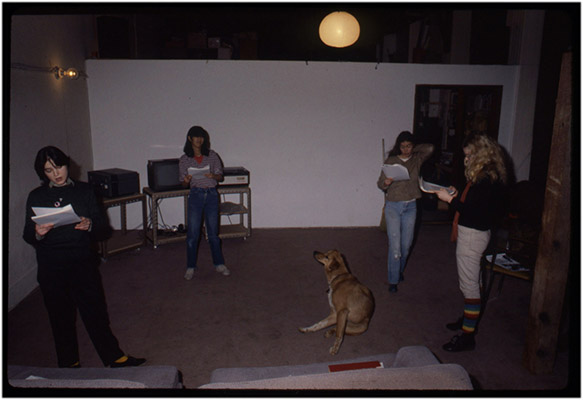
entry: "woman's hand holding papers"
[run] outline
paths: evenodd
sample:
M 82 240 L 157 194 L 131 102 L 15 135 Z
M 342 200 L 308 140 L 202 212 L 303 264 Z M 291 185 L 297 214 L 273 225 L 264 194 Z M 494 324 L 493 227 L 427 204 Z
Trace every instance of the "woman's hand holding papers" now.
M 438 198 L 443 201 L 450 203 L 458 194 L 457 190 L 452 186 L 450 186 L 447 190 L 445 189 L 440 189 L 439 191 L 435 192 Z M 452 191 L 452 194 L 448 193 Z
M 43 224 L 41 225 L 35 224 L 35 231 L 38 236 L 42 237 L 46 235 L 54 226 L 54 224 Z
M 90 218 L 83 217 L 79 217 L 81 218 L 81 222 L 78 223 L 75 227 L 75 229 L 80 230 L 84 230 L 86 231 L 90 229 L 91 227 L 92 222 Z

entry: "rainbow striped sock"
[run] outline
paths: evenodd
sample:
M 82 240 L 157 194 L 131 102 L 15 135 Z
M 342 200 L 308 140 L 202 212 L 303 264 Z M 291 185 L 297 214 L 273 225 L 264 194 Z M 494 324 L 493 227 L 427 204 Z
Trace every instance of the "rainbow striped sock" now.
M 462 330 L 465 333 L 473 333 L 475 331 L 480 313 L 481 304 L 481 299 L 464 299 L 464 317 L 463 321 Z

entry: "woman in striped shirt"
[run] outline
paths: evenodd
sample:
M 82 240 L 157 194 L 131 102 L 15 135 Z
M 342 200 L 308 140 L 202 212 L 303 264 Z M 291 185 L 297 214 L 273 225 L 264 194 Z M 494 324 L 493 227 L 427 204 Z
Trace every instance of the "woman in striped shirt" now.
M 187 218 L 187 265 L 185 279 L 191 280 L 197 267 L 197 255 L 203 217 L 210 247 L 215 270 L 225 276 L 230 275 L 230 271 L 226 268 L 221 246 L 221 242 L 218 235 L 219 225 L 219 197 L 216 187 L 218 183 L 223 180 L 223 167 L 219 155 L 214 151 L 210 149 L 209 133 L 200 126 L 194 126 L 188 131 L 183 155 L 179 158 L 179 179 L 184 187 L 190 187 L 190 192 L 188 197 Z

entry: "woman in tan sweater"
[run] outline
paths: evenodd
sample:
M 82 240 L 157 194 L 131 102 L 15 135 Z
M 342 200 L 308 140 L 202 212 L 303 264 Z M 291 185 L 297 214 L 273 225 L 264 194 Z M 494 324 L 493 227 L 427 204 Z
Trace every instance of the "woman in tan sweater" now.
M 385 160 L 385 164 L 398 164 L 406 167 L 409 173 L 409 180 L 393 180 L 382 172 L 377 182 L 378 187 L 385 192 L 385 205 L 384 209 L 389 243 L 388 264 L 388 272 L 389 292 L 397 292 L 397 284 L 403 280 L 403 274 L 413 239 L 417 210 L 416 200 L 422 197 L 418 182 L 419 172 L 422 164 L 433 154 L 433 144 L 422 144 L 414 145 L 414 136 L 408 131 L 402 131 L 397 138 L 394 147 L 389 153 L 389 157 Z

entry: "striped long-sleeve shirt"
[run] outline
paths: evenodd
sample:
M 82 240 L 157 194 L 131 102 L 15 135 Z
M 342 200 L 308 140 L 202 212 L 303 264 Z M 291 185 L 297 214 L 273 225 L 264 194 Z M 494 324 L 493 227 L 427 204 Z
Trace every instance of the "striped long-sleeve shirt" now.
M 185 154 L 182 155 L 179 160 L 179 179 L 182 183 L 188 173 L 188 168 L 201 168 L 209 166 L 209 172 L 216 175 L 223 175 L 223 168 L 222 163 L 217 153 L 212 150 L 209 151 L 209 156 L 203 156 L 202 162 L 199 164 L 194 157 L 190 157 Z M 206 188 L 215 187 L 218 183 L 215 179 L 204 177 L 200 178 L 193 178 L 190 182 L 190 187 Z

